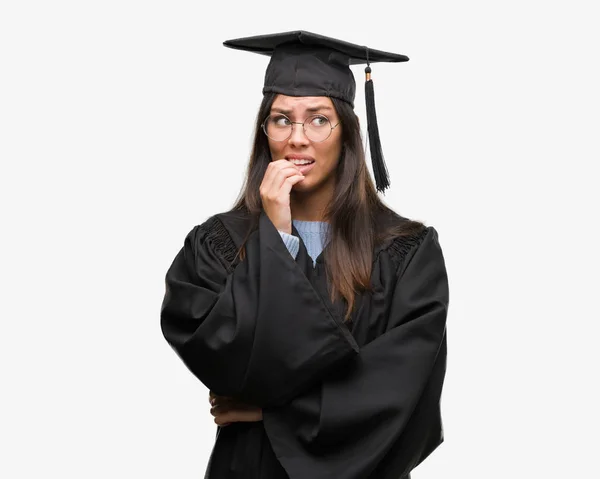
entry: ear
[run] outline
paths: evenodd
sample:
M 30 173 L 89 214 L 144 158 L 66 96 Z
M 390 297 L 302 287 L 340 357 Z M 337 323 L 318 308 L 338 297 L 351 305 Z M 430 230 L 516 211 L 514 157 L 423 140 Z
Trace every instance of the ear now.
M 360 129 L 360 118 L 358 117 L 359 116 L 355 114 L 357 121 L 357 122 L 359 126 Z

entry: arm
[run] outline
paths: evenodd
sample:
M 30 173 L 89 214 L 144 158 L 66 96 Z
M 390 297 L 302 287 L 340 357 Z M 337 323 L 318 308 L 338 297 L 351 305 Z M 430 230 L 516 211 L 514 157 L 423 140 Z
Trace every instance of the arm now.
M 166 274 L 166 291 L 161 310 L 161 325 L 164 336 L 193 374 L 217 395 L 236 397 L 243 402 L 261 406 L 283 402 L 314 383 L 329 371 L 358 352 L 358 347 L 348 329 L 328 308 L 289 253 L 268 216 L 262 213 L 258 230 L 252 233 L 246 245 L 246 258 L 228 273 L 223 260 L 207 240 L 202 228 L 197 226 L 188 234 L 183 247 Z
M 307 477 L 318 479 L 337 477 L 348 479 L 383 478 L 386 467 L 394 473 L 388 477 L 398 477 L 409 472 L 440 443 L 439 403 L 446 361 L 445 339 L 446 319 L 449 297 L 446 270 L 436 231 L 430 227 L 425 232 L 422 241 L 410 251 L 399 269 L 386 332 L 362 348 L 349 365 L 324 380 L 310 392 L 300 395 L 283 407 L 263 409 L 264 423 L 275 453 L 292 479 Z M 386 457 L 392 448 L 395 452 Z

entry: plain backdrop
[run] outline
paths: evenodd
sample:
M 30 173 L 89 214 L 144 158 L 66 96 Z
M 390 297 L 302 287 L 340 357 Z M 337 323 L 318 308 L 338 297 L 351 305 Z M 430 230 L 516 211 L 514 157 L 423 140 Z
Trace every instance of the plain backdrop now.
M 216 431 L 204 387 L 185 367 L 161 335 L 159 320 L 165 273 L 192 227 L 231 207 L 242 185 L 268 57 L 223 48 L 224 39 L 302 29 L 409 56 L 407 64 L 372 64 L 380 133 L 392 184 L 383 200 L 398 212 L 437 228 L 450 279 L 451 300 L 448 321 L 448 367 L 442 403 L 446 441 L 413 473 L 413 479 L 598 478 L 598 306 L 599 268 L 597 212 L 600 110 L 597 19 L 591 1 L 543 1 L 314 2 L 225 2 L 125 0 L 41 2 L 8 0 L 0 5 L 1 314 L 1 478 L 202 478 Z M 356 66 L 356 111 L 364 127 L 363 67 Z

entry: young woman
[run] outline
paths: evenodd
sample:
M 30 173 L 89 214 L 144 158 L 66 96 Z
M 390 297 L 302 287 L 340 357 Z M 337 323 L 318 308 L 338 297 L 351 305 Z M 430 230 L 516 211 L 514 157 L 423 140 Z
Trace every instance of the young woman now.
M 228 41 L 227 46 L 271 55 L 246 182 L 238 200 L 230 211 L 216 214 L 191 230 L 166 275 L 166 292 L 160 315 L 163 335 L 190 370 L 210 391 L 211 411 L 219 428 L 206 475 L 207 479 L 365 479 L 410 478 L 410 472 L 443 442 L 440 402 L 446 366 L 446 320 L 449 296 L 447 275 L 436 229 L 400 216 L 382 203 L 367 171 L 357 115 L 352 111 L 356 84 L 348 65 L 362 61 L 401 61 L 408 59 L 306 32 L 293 32 Z M 377 137 L 373 137 L 374 115 L 369 114 L 370 137 L 378 190 L 387 187 Z

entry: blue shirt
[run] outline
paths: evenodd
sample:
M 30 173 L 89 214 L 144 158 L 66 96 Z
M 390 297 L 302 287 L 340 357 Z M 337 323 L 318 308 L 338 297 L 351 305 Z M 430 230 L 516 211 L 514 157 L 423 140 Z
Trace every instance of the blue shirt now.
M 296 228 L 306 247 L 308 254 L 313 260 L 313 266 L 316 266 L 316 259 L 323 250 L 326 244 L 326 237 L 329 227 L 329 223 L 320 221 L 304 221 L 292 219 L 292 223 Z M 286 247 L 295 260 L 299 250 L 299 238 L 295 236 L 278 230 Z

